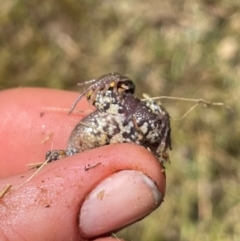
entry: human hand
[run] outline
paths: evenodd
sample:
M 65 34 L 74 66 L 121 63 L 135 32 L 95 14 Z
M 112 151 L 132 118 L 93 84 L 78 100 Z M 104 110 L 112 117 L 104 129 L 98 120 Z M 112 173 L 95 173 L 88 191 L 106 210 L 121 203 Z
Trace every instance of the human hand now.
M 159 162 L 150 152 L 140 146 L 132 144 L 119 144 L 106 146 L 83 152 L 67 158 L 48 164 L 28 182 L 20 187 L 16 188 L 27 180 L 36 170 L 27 170 L 26 165 L 30 163 L 43 162 L 47 150 L 56 149 L 65 149 L 69 135 L 74 127 L 85 114 L 73 114 L 69 116 L 65 112 L 47 111 L 43 107 L 55 107 L 65 109 L 69 109 L 78 94 L 64 91 L 30 88 L 20 88 L 0 92 L 0 178 L 0 191 L 8 184 L 12 185 L 11 189 L 0 200 L 0 240 L 83 240 L 101 236 L 106 237 L 113 232 L 122 228 L 144 217 L 153 211 L 161 204 L 165 191 L 165 175 Z M 78 105 L 81 110 L 85 111 L 89 109 L 89 104 L 84 100 Z M 85 167 L 94 167 L 86 172 Z M 97 240 L 108 240 L 108 238 L 101 238 Z

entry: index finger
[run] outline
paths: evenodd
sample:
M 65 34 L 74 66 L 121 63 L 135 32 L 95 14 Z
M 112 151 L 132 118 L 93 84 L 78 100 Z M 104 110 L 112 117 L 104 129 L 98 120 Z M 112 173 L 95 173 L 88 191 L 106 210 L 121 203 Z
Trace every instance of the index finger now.
M 0 157 L 0 177 L 8 176 L 20 172 L 27 170 L 26 164 L 45 161 L 45 152 L 52 149 L 66 149 L 68 138 L 73 128 L 85 115 L 89 113 L 90 106 L 84 98 L 78 105 L 82 112 L 75 114 L 68 115 L 67 111 L 79 94 L 75 92 L 38 88 L 19 88 L 2 91 L 0 94 L 0 150 L 1 148 Z M 59 111 L 54 110 L 54 108 L 64 109 Z

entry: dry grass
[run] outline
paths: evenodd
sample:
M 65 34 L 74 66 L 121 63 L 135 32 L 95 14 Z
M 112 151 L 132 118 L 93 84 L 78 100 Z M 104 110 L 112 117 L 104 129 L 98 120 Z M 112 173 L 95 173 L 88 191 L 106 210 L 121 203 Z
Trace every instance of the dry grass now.
M 137 93 L 139 97 L 143 91 L 153 96 L 166 95 L 193 98 L 202 98 L 207 100 L 225 103 L 233 108 L 233 112 L 220 107 L 205 108 L 201 105 L 187 117 L 180 121 L 172 121 L 173 150 L 171 154 L 172 164 L 167 166 L 167 195 L 161 207 L 146 219 L 124 230 L 118 235 L 129 240 L 171 240 L 214 240 L 219 241 L 240 240 L 240 176 L 239 172 L 240 114 L 239 98 L 240 94 L 240 2 L 236 0 L 196 0 L 164 1 L 156 0 L 142 1 L 138 0 L 106 1 L 83 1 L 65 0 L 56 2 L 46 1 L 18 1 L 10 0 L 0 3 L 0 87 L 5 88 L 21 86 L 42 86 L 77 90 L 76 83 L 96 77 L 102 74 L 115 71 L 130 75 L 137 85 Z M 191 107 L 191 103 L 168 100 L 163 101 L 173 119 L 177 119 Z

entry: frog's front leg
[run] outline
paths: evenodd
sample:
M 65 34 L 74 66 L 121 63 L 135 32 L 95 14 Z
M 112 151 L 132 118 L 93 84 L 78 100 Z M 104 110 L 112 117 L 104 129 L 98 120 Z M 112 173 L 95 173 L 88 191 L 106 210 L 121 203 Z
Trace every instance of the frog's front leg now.
M 51 150 L 53 151 L 48 151 L 46 154 L 45 159 L 47 163 L 53 162 L 54 161 L 59 160 L 68 156 L 69 156 L 73 155 L 77 153 L 76 151 L 66 150 Z

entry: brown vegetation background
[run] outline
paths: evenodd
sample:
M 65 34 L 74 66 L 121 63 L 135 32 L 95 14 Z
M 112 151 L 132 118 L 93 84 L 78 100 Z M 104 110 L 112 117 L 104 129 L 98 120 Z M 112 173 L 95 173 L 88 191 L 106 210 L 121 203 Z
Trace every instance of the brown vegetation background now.
M 240 84 L 240 1 L 236 0 L 151 0 L 147 1 L 133 0 L 112 1 L 108 0 L 96 1 L 91 0 L 31 1 L 6 0 L 0 2 L 0 89 L 24 86 L 36 86 L 81 91 L 76 83 L 98 77 L 103 74 L 116 71 L 130 76 L 136 84 L 138 97 L 144 92 L 152 96 L 160 96 L 165 95 L 190 98 L 201 98 L 212 101 L 225 103 L 234 110 L 230 111 L 223 107 L 206 108 L 200 105 L 184 119 L 177 121 L 194 103 L 169 100 L 161 100 L 172 117 L 173 150 L 170 154 L 172 163 L 166 166 L 167 176 L 167 191 L 165 201 L 159 209 L 142 221 L 116 234 L 129 240 L 144 240 L 153 241 L 164 240 L 171 241 L 182 240 L 217 241 L 240 240 L 240 179 L 239 164 L 240 154 L 239 150 L 240 142 L 240 106 L 239 102 Z

